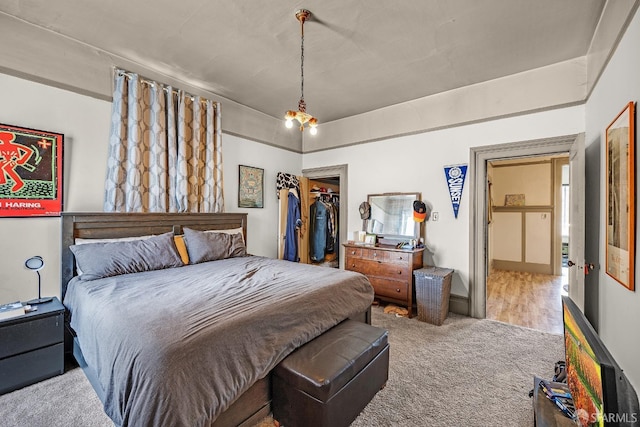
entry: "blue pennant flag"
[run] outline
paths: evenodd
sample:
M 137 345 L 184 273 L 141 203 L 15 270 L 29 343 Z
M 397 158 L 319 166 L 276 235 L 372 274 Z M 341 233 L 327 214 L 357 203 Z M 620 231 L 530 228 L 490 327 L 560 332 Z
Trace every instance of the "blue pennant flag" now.
M 464 183 L 467 169 L 467 164 L 461 165 L 445 166 L 444 169 L 446 180 L 455 218 L 457 219 L 460 204 L 462 196 Z

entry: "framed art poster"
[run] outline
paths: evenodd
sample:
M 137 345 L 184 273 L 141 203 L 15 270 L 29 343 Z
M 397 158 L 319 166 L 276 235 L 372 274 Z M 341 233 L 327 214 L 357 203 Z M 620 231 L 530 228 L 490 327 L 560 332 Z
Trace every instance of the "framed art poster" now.
M 59 216 L 62 210 L 63 134 L 0 124 L 0 217 L 9 217 Z
M 606 273 L 630 290 L 634 290 L 635 266 L 635 179 L 634 124 L 635 120 L 634 109 L 634 103 L 630 101 L 606 129 Z
M 249 208 L 264 208 L 263 197 L 263 183 L 264 169 L 241 165 L 239 165 L 239 188 L 238 207 Z

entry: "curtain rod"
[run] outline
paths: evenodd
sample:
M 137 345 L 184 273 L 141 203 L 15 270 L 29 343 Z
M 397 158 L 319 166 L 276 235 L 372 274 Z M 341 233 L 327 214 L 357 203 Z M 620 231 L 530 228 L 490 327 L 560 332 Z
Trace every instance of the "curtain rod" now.
M 163 91 L 168 92 L 169 90 L 166 84 L 160 83 L 147 78 L 143 77 L 138 74 L 130 72 L 120 69 L 116 69 L 116 74 L 130 78 L 137 74 L 139 80 L 144 84 L 152 86 L 159 85 Z M 177 89 L 172 88 L 171 90 L 173 94 L 177 94 L 181 91 L 185 93 L 192 101 L 195 101 L 195 96 L 185 91 Z M 217 108 L 218 103 L 216 101 L 210 100 L 207 98 L 200 97 L 200 102 L 205 104 L 208 100 L 212 102 L 213 108 Z

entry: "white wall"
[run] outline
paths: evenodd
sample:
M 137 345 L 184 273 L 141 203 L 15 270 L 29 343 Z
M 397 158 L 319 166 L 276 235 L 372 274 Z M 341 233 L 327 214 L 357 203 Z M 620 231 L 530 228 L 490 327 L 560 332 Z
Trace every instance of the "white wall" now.
M 225 207 L 225 212 L 248 212 L 247 248 L 248 252 L 257 255 L 261 255 L 277 259 L 277 235 L 279 219 L 278 206 L 278 200 L 276 194 L 276 178 L 277 172 L 286 172 L 301 176 L 301 154 L 296 153 L 225 134 L 223 138 L 223 164 Z M 240 164 L 264 169 L 264 208 L 238 208 L 238 177 Z
M 423 200 L 431 204 L 440 215 L 437 222 L 430 221 L 426 222 L 426 238 L 428 250 L 425 256 L 425 263 L 456 269 L 452 282 L 452 294 L 467 296 L 469 287 L 469 209 L 469 176 L 465 183 L 459 214 L 455 220 L 448 194 L 443 166 L 455 164 L 469 164 L 470 147 L 474 147 L 580 133 L 584 131 L 584 108 L 580 106 L 571 107 L 440 130 L 307 154 L 303 155 L 303 169 L 348 163 L 348 231 L 359 230 L 362 224 L 357 208 L 368 194 L 390 192 L 421 192 Z
M 599 281 L 598 302 L 599 321 L 598 330 L 606 345 L 616 360 L 624 370 L 636 389 L 640 391 L 640 365 L 638 361 L 640 354 L 640 333 L 638 329 L 640 322 L 640 286 L 636 284 L 636 292 L 629 291 L 605 273 L 605 253 L 604 249 L 605 239 L 605 154 L 604 149 L 605 129 L 628 102 L 640 100 L 640 80 L 638 73 L 640 66 L 640 51 L 637 45 L 640 38 L 640 14 L 637 12 L 586 104 L 586 139 L 587 151 L 592 145 L 599 146 L 600 158 L 600 228 L 599 242 L 600 254 L 598 275 Z M 638 237 L 636 237 L 636 269 L 640 268 L 638 261 L 640 255 Z M 636 173 L 636 193 L 640 187 L 640 174 Z M 638 123 L 636 114 L 636 141 L 638 141 Z M 636 210 L 636 225 L 639 211 Z M 636 283 L 639 276 L 636 272 Z
M 1 123 L 64 133 L 64 211 L 102 211 L 104 181 L 106 165 L 111 103 L 64 90 L 5 75 L 0 73 L 0 92 L 4 95 L 0 107 Z M 223 156 L 225 205 L 227 212 L 248 212 L 248 251 L 253 254 L 275 257 L 277 253 L 277 205 L 275 193 L 275 176 L 278 171 L 300 174 L 301 154 L 292 152 L 223 133 Z M 24 267 L 24 261 L 34 255 L 43 255 L 46 265 L 42 272 L 42 295 L 60 295 L 60 218 L 49 218 L 0 218 L 1 250 L 3 255 L 0 259 L 0 303 L 18 300 L 28 300 L 37 296 L 37 276 Z M 238 189 L 238 164 L 265 168 L 265 207 L 261 209 L 241 209 L 237 207 Z
M 107 144 L 110 114 L 110 103 L 59 89 L 0 74 L 0 91 L 3 95 L 3 100 L 0 104 L 1 123 L 64 133 L 64 153 L 63 202 L 65 210 L 102 210 L 102 199 L 106 166 Z M 42 295 L 60 295 L 60 218 L 0 218 L 1 243 L 0 250 L 3 254 L 0 260 L 0 302 L 37 298 L 37 275 L 24 267 L 24 261 L 34 255 L 41 255 L 45 261 L 45 267 L 42 271 Z

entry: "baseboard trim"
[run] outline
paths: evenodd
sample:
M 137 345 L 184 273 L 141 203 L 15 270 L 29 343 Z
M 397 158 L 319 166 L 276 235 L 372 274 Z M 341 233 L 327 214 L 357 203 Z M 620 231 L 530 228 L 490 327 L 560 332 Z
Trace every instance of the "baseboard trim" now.
M 470 316 L 469 305 L 469 298 L 467 297 L 451 294 L 449 301 L 449 310 L 450 312 L 466 316 Z
M 493 260 L 493 269 L 500 270 L 527 272 L 531 273 L 553 275 L 553 266 L 550 264 L 545 264 L 531 263 L 511 261 L 499 260 Z

